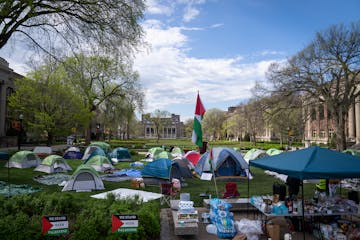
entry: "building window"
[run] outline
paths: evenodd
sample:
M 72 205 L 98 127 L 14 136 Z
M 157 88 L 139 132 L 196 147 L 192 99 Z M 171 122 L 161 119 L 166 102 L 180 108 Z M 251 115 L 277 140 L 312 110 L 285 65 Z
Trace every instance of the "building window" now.
M 317 136 L 317 130 L 312 130 L 312 138 L 316 138 Z
M 320 130 L 320 138 L 325 138 L 326 137 L 325 134 L 325 130 Z
M 329 129 L 329 137 L 332 138 L 333 137 L 335 133 L 333 129 Z
M 322 120 L 324 119 L 324 107 L 325 106 L 321 105 L 319 107 L 319 119 Z
M 316 114 L 317 116 L 315 108 L 312 108 L 311 111 L 311 120 L 313 121 L 317 119 Z

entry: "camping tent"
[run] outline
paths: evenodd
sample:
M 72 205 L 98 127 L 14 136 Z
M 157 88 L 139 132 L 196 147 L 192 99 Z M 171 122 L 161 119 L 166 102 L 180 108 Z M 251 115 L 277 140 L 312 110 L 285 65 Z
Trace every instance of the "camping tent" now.
M 41 161 L 41 160 L 36 154 L 31 151 L 20 151 L 13 154 L 7 163 L 6 163 L 5 167 L 24 168 L 36 167 Z
M 90 166 L 89 166 L 82 164 L 83 165 L 79 165 L 79 166 L 73 174 L 71 178 L 65 185 L 62 190 L 63 191 L 72 191 L 70 190 L 81 191 L 101 190 L 105 189 L 102 181 L 95 169 Z
M 253 148 L 246 152 L 246 153 L 243 158 L 244 158 L 245 161 L 248 162 L 251 160 L 265 156 L 267 156 L 266 152 L 265 150 Z
M 194 166 L 190 161 L 185 158 L 182 157 L 178 157 L 174 159 L 173 162 L 176 162 L 178 164 L 181 177 L 186 178 L 192 178 L 193 175 L 192 174 L 191 170 L 194 169 Z
M 114 169 L 114 168 L 110 161 L 107 157 L 99 155 L 96 155 L 91 157 L 83 164 L 93 167 L 96 171 L 103 172 L 104 172 L 108 170 Z
M 52 154 L 53 152 L 51 147 L 45 146 L 36 146 L 33 150 L 33 151 L 38 157 L 42 159 Z
M 171 151 L 171 156 L 174 157 L 182 157 L 184 154 L 183 150 L 179 147 L 173 147 Z
M 202 155 L 195 168 L 195 171 L 200 177 L 203 172 L 211 172 L 211 167 L 214 172 L 216 177 L 225 177 L 242 176 L 246 176 L 246 172 L 245 169 L 248 169 L 248 164 L 243 158 L 240 153 L 231 148 L 216 147 L 212 149 L 213 157 L 212 162 L 212 168 L 209 162 L 210 156 L 210 152 L 208 151 Z
M 64 172 L 71 171 L 72 169 L 67 163 L 65 159 L 62 157 L 58 155 L 49 155 L 33 170 L 35 171 L 39 171 L 47 173 L 51 173 Z
M 289 152 L 285 152 L 277 155 L 256 159 L 250 162 L 250 165 L 253 166 L 274 171 L 278 173 L 285 174 L 292 177 L 300 179 L 332 179 L 355 178 L 360 178 L 360 158 L 352 155 L 314 146 L 316 147 L 312 147 Z
M 266 154 L 270 156 L 277 155 L 283 152 L 283 151 L 278 149 L 272 148 L 271 148 L 267 150 L 266 153 Z
M 153 157 L 154 160 L 162 158 L 172 159 L 172 155 L 168 152 L 163 150 L 162 152 L 159 152 L 155 155 Z
M 71 147 L 67 149 L 64 154 L 63 158 L 66 159 L 82 159 L 83 155 L 78 147 Z
M 189 151 L 183 156 L 187 159 L 191 162 L 192 162 L 193 165 L 196 166 L 201 156 L 202 155 L 198 152 L 194 151 Z
M 83 154 L 82 160 L 87 160 L 93 156 L 98 155 L 105 156 L 105 157 L 107 156 L 103 149 L 97 146 L 88 146 L 85 151 L 84 156 Z
M 148 163 L 141 172 L 143 178 L 144 177 L 170 180 L 173 178 L 181 179 L 181 174 L 179 169 L 179 165 L 175 162 L 173 162 L 169 159 L 163 158 L 159 158 L 161 159 L 158 159 Z
M 151 157 L 149 158 L 155 158 L 153 157 L 159 153 L 164 151 L 164 149 L 160 147 L 152 147 L 154 148 L 150 148 L 148 151 L 147 156 Z
M 117 147 L 119 148 L 115 148 L 110 154 L 110 157 L 113 162 L 126 161 L 132 161 L 131 156 L 127 148 Z
M 107 142 L 95 141 L 97 142 L 92 142 L 91 141 L 90 146 L 96 146 L 100 147 L 107 155 L 110 152 L 111 148 L 110 144 L 106 143 Z

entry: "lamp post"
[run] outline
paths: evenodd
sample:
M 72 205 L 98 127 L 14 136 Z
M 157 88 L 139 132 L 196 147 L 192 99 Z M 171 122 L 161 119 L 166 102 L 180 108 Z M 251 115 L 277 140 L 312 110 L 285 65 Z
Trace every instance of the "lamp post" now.
M 22 149 L 21 148 L 22 132 L 23 129 L 22 124 L 23 119 L 24 115 L 22 114 L 20 114 L 19 117 L 19 123 L 20 123 L 18 135 L 18 150 Z

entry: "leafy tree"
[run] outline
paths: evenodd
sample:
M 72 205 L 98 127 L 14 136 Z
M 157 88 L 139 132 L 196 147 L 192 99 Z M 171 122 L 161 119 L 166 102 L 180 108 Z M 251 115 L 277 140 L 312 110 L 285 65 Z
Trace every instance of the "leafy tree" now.
M 15 83 L 16 92 L 9 97 L 9 101 L 10 111 L 14 114 L 22 113 L 24 116 L 24 125 L 26 130 L 38 136 L 46 134 L 49 145 L 55 136 L 65 136 L 71 132 L 71 128 L 75 127 L 80 128 L 84 128 L 88 121 L 88 114 L 81 104 L 81 99 L 77 92 L 72 88 L 66 80 L 66 75 L 63 67 L 49 61 L 47 65 L 42 66 L 32 72 L 25 78 L 16 80 Z
M 75 56 L 67 59 L 64 64 L 67 72 L 67 77 L 82 97 L 82 104 L 87 109 L 88 113 L 94 115 L 101 106 L 111 106 L 118 109 L 118 103 L 124 103 L 126 99 L 130 99 L 130 96 L 135 96 L 135 94 L 142 96 L 141 89 L 138 88 L 139 84 L 139 77 L 137 73 L 132 71 L 131 66 L 119 63 L 116 59 L 100 56 L 95 56 L 75 55 Z M 88 126 L 86 133 L 86 142 L 90 142 L 91 125 Z M 142 99 L 137 99 L 141 102 L 142 102 Z M 112 116 L 115 118 L 116 114 Z
M 161 137 L 162 131 L 164 127 L 165 126 L 171 123 L 171 119 L 169 118 L 170 114 L 169 112 L 164 110 L 156 109 L 153 113 L 149 114 L 145 114 L 144 117 L 145 119 L 153 124 L 155 132 L 157 136 L 157 142 L 159 142 L 159 140 Z
M 185 130 L 185 134 L 187 138 L 191 138 L 192 137 L 193 127 L 193 121 L 195 120 L 191 119 L 187 119 L 184 124 Z
M 127 1 L 125 0 L 104 0 L 100 1 L 90 0 L 85 0 L 81 1 L 75 0 L 51 1 L 40 0 L 32 1 L 6 0 L 0 2 L 0 50 L 8 42 L 10 38 L 23 36 L 29 40 L 36 46 L 49 53 L 57 44 L 62 48 L 69 46 L 73 49 L 86 46 L 90 49 L 98 48 L 101 52 L 113 53 L 123 55 L 129 52 L 133 49 L 140 43 L 142 35 L 142 29 L 138 21 L 142 19 L 145 6 L 144 1 L 140 0 Z
M 330 112 L 333 120 L 335 129 L 337 150 L 343 150 L 346 148 L 345 127 L 345 119 L 350 107 L 360 95 L 358 87 L 360 83 L 360 20 L 348 26 L 342 24 L 333 26 L 322 32 L 317 33 L 314 41 L 301 51 L 287 61 L 284 65 L 278 64 L 273 64 L 269 69 L 268 74 L 270 82 L 272 83 L 276 92 L 280 95 L 289 95 L 302 93 L 306 99 L 314 99 L 325 105 Z
M 202 124 L 203 124 L 203 130 L 205 134 L 204 135 L 211 138 L 215 140 L 220 140 L 222 136 L 223 128 L 223 123 L 225 120 L 225 112 L 219 109 L 213 108 L 214 109 L 209 109 L 204 116 Z
M 245 129 L 244 124 L 245 120 L 243 116 L 240 112 L 241 111 L 236 110 L 226 121 L 225 128 L 226 126 L 227 135 L 233 138 L 234 139 L 242 139 L 243 133 L 244 135 Z

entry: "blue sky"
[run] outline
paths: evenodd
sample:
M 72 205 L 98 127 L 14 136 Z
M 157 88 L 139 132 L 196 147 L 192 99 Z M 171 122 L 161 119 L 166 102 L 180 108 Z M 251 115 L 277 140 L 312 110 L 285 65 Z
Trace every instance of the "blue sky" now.
M 315 33 L 326 29 L 332 25 L 342 23 L 347 24 L 360 20 L 360 0 L 198 0 L 147 0 L 147 10 L 142 23 L 145 33 L 145 39 L 148 44 L 137 53 L 134 66 L 139 73 L 145 93 L 145 112 L 152 112 L 156 109 L 164 110 L 180 115 L 183 121 L 194 116 L 196 95 L 198 90 L 206 109 L 216 108 L 226 110 L 229 106 L 233 106 L 251 97 L 250 90 L 256 81 L 265 81 L 265 74 L 268 67 L 273 61 L 282 61 L 300 51 L 315 38 Z M 29 69 L 24 65 L 29 54 L 15 45 L 10 45 L 0 51 L 0 55 L 9 61 L 11 68 L 23 74 Z

